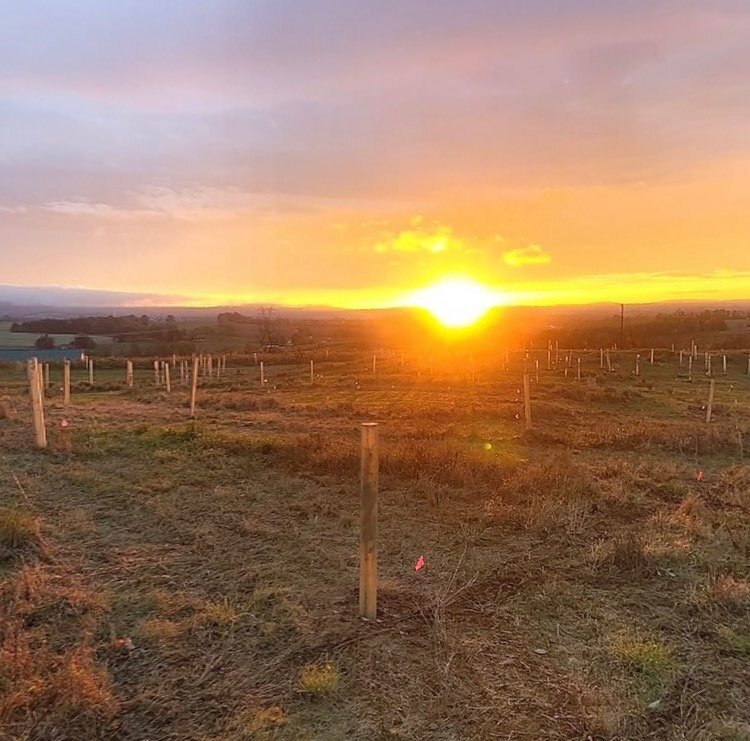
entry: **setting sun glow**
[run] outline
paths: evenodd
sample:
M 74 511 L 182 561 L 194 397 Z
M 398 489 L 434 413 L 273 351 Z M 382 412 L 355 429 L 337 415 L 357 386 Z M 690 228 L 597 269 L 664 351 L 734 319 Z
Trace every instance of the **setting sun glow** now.
M 408 298 L 408 303 L 413 306 L 418 306 L 428 310 L 444 326 L 454 328 L 470 326 L 480 319 L 493 307 L 503 303 L 501 294 L 491 290 L 485 286 L 470 279 L 458 278 L 450 278 L 415 292 Z

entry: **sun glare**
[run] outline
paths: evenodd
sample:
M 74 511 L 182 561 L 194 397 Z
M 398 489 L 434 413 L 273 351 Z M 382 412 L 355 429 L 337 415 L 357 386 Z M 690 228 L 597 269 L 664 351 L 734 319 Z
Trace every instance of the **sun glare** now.
M 502 295 L 470 279 L 451 278 L 417 291 L 409 297 L 409 304 L 427 309 L 440 323 L 447 327 L 457 328 L 469 326 L 483 317 L 489 309 L 502 303 Z

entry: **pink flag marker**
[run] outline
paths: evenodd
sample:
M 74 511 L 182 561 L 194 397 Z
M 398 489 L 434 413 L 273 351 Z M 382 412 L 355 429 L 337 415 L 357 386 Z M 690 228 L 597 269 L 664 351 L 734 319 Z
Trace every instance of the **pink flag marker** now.
M 66 419 L 62 419 L 64 420 L 61 420 L 60 425 L 61 428 L 65 428 L 68 427 L 69 423 L 68 422 Z
M 424 559 L 423 555 L 420 555 L 420 556 L 416 562 L 414 568 L 415 572 L 416 572 L 422 569 L 425 565 Z
M 697 481 L 703 481 L 704 479 L 704 474 L 702 470 L 698 470 L 696 473 L 696 477 Z

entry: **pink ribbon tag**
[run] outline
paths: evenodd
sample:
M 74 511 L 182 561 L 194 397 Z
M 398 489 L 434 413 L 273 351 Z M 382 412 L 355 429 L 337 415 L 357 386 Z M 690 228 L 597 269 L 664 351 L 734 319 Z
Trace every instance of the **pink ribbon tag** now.
M 69 425 L 68 421 L 66 419 L 62 419 L 64 420 L 61 420 L 60 425 L 61 428 L 67 428 Z
M 414 568 L 415 572 L 416 572 L 422 569 L 425 565 L 424 559 L 423 555 L 420 555 L 420 556 L 416 562 Z

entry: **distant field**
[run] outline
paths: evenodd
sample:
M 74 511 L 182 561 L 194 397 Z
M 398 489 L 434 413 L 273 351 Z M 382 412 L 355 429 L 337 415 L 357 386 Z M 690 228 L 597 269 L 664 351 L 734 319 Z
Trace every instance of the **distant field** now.
M 10 331 L 11 322 L 0 322 L 0 349 L 5 348 L 20 348 L 33 347 L 36 340 L 40 335 L 40 333 L 15 333 Z M 51 334 L 50 336 L 54 338 L 56 346 L 66 345 L 73 341 L 76 335 L 72 334 Z M 111 344 L 111 337 L 94 335 L 93 338 L 97 344 Z
M 49 449 L 34 451 L 23 371 L 0 367 L 0 395 L 17 414 L 0 426 L 0 737 L 23 739 L 435 740 L 705 741 L 750 739 L 750 388 L 746 354 L 731 354 L 726 375 L 717 356 L 713 421 L 705 422 L 709 384 L 699 357 L 691 383 L 672 352 L 659 351 L 653 366 L 641 355 L 641 377 L 633 376 L 635 353 L 616 354 L 611 374 L 599 367 L 599 353 L 581 353 L 582 380 L 576 380 L 577 363 L 546 370 L 546 352 L 531 382 L 534 429 L 524 430 L 520 352 L 508 361 L 420 358 L 382 353 L 373 374 L 372 354 L 315 355 L 315 383 L 309 381 L 309 357 L 265 355 L 266 387 L 250 357 L 199 385 L 196 421 L 189 421 L 187 391 L 175 368 L 171 393 L 155 385 L 153 368 L 144 358 L 136 369 L 135 389 L 124 388 L 124 361 L 102 361 L 91 388 L 83 365 L 74 364 L 72 405 L 60 403 L 60 368 L 54 366 L 46 404 Z M 381 425 L 378 623 L 358 619 L 359 422 Z

